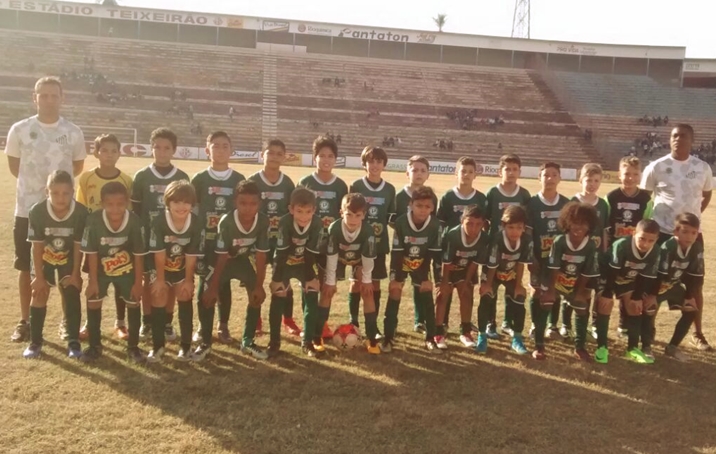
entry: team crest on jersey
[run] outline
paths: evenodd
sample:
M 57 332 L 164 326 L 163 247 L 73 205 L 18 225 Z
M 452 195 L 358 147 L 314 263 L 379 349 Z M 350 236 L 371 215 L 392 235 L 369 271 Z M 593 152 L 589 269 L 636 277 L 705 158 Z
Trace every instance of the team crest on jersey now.
M 319 203 L 319 208 L 321 211 L 325 211 L 329 210 L 330 206 L 329 202 L 325 200 L 321 200 Z
M 548 229 L 551 230 L 555 230 L 557 226 L 557 222 L 554 220 L 552 219 L 548 221 Z
M 299 246 L 295 248 L 295 255 L 303 255 L 305 251 L 305 247 L 303 246 Z
M 576 273 L 577 267 L 575 264 L 571 264 L 571 263 L 567 265 L 566 270 L 568 273 L 572 274 Z
M 215 201 L 215 206 L 220 209 L 223 209 L 226 205 L 226 199 L 223 197 L 217 197 Z
M 638 271 L 634 270 L 630 270 L 627 274 L 627 277 L 631 279 L 636 278 Z
M 273 212 L 277 211 L 278 207 L 278 206 L 277 202 L 274 201 L 270 201 L 267 206 L 268 210 L 268 211 Z
M 61 238 L 56 238 L 52 240 L 52 246 L 55 250 L 60 251 L 64 250 L 65 246 L 65 240 Z
M 158 196 L 157 197 L 157 206 L 161 207 L 164 206 L 164 199 L 163 194 Z
M 374 235 L 377 237 L 378 237 L 380 237 L 383 232 L 383 230 L 384 228 L 382 224 L 377 223 L 373 223 L 372 226 L 374 231 Z M 378 239 L 379 242 L 379 238 Z
M 173 244 L 170 249 L 170 253 L 173 255 L 177 255 L 181 254 L 182 250 L 182 249 L 181 245 L 177 244 Z
M 351 251 L 349 251 L 345 253 L 346 260 L 354 260 L 356 257 L 356 253 Z
M 682 275 L 683 274 L 682 270 L 678 269 L 674 272 L 674 279 L 679 279 Z
M 108 255 L 114 256 L 113 255 L 117 254 L 118 251 L 119 253 L 119 248 L 115 247 L 111 247 L 108 251 Z
M 368 216 L 373 217 L 377 217 L 378 215 L 378 208 L 375 206 L 370 206 L 368 210 Z
M 411 246 L 409 250 L 410 255 L 415 256 L 417 256 L 420 252 L 420 248 L 417 246 Z
M 506 265 L 506 267 L 504 267 L 508 270 L 511 270 L 515 267 L 516 263 L 517 262 L 511 261 L 509 261 Z
M 57 143 L 61 145 L 66 145 L 69 143 L 69 139 L 67 135 L 62 135 L 55 140 L 56 142 Z
M 633 215 L 632 211 L 628 210 L 625 210 L 623 213 L 623 218 L 626 222 L 630 222 L 632 220 L 633 216 Z

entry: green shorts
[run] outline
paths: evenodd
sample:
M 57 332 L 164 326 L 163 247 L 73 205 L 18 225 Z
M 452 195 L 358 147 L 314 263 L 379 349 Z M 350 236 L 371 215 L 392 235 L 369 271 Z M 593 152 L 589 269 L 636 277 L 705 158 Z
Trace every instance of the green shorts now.
M 110 284 L 114 285 L 115 294 L 119 296 L 129 305 L 135 305 L 138 303 L 131 297 L 131 292 L 135 279 L 134 271 L 120 276 L 98 276 L 98 294 L 94 297 L 87 299 L 92 302 L 101 301 L 107 296 Z
M 172 286 L 180 284 L 184 281 L 186 276 L 184 270 L 173 272 L 165 271 L 165 280 L 166 284 Z M 149 282 L 152 283 L 157 279 L 157 275 L 156 270 L 153 269 L 148 272 L 149 278 Z
M 450 284 L 454 286 L 460 283 L 469 279 L 471 285 L 476 285 L 478 278 L 475 272 L 473 276 L 467 277 L 467 267 L 459 270 L 451 270 L 449 280 Z
M 686 290 L 683 285 L 677 284 L 657 296 L 657 301 L 660 306 L 662 302 L 667 302 L 670 310 L 682 310 L 686 295 Z
M 42 268 L 43 272 L 43 276 L 50 286 L 56 286 L 64 280 L 72 275 L 72 265 L 55 266 L 44 263 Z M 34 270 L 34 266 L 30 268 Z
M 305 275 L 305 265 L 306 264 L 302 263 L 297 265 L 288 265 L 284 266 L 284 274 L 282 283 L 287 289 L 290 285 L 291 278 L 297 280 L 301 283 L 301 287 L 305 287 L 306 282 Z M 316 277 L 318 277 L 317 270 L 314 265 L 314 273 L 316 273 Z
M 238 258 L 229 259 L 219 280 L 219 285 L 221 287 L 232 280 L 235 279 L 241 282 L 241 286 L 247 288 L 247 290 L 252 291 L 256 285 L 256 271 L 252 262 L 248 257 L 238 257 Z M 207 281 L 210 279 L 213 272 L 213 266 L 206 279 Z
M 216 240 L 206 240 L 205 243 L 204 256 L 197 258 L 196 269 L 195 274 L 200 277 L 205 277 L 209 275 L 214 268 L 216 263 L 217 255 L 215 251 L 216 247 Z

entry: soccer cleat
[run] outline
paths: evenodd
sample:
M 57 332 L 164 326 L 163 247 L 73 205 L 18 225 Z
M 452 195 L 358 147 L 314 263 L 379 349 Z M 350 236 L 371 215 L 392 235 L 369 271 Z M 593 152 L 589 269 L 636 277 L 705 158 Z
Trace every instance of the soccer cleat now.
M 513 331 L 509 324 L 505 321 L 503 321 L 501 325 L 501 332 L 510 336 L 514 335 L 513 334 Z
M 326 322 L 323 327 L 322 335 L 321 335 L 323 339 L 332 339 L 333 335 L 333 331 L 332 331 L 327 323 L 328 322 Z
M 22 320 L 16 326 L 11 337 L 11 342 L 23 342 L 29 339 L 30 332 L 29 329 L 29 325 L 26 321 Z
M 310 343 L 302 345 L 302 352 L 306 355 L 311 358 L 316 358 L 318 355 L 312 343 Z
M 140 328 L 139 336 L 140 340 L 145 341 L 151 338 L 152 335 L 151 330 L 151 326 L 147 324 L 142 324 Z
M 545 352 L 544 347 L 537 347 L 532 353 L 532 357 L 536 360 L 544 360 L 548 357 L 547 356 Z
M 589 330 L 589 333 L 593 339 L 594 341 L 598 340 L 598 335 L 596 327 L 592 326 Z
M 99 359 L 102 355 L 102 346 L 91 346 L 82 351 L 81 361 L 88 363 L 92 363 Z
M 34 344 L 30 344 L 24 351 L 22 356 L 26 359 L 36 359 L 40 357 L 42 349 L 42 345 Z
M 645 356 L 653 361 L 655 360 L 655 357 L 652 349 L 650 346 L 646 346 L 641 349 L 642 352 Z
M 192 342 L 199 344 L 202 344 L 203 342 L 203 338 L 201 333 L 201 329 L 199 329 L 193 334 L 192 338 Z
M 561 338 L 560 333 L 556 326 L 552 325 L 546 329 L 545 336 L 548 339 L 555 340 Z
M 280 352 L 280 344 L 277 343 L 273 344 L 271 342 L 268 346 L 267 351 L 269 357 L 273 357 L 277 356 Z
M 79 340 L 82 341 L 87 340 L 89 337 L 89 333 L 87 325 L 84 325 L 80 331 L 79 334 Z
M 69 340 L 69 333 L 67 332 L 67 328 L 66 321 L 62 320 L 64 321 L 61 321 L 58 327 L 58 335 L 60 339 L 61 340 L 65 341 Z M 87 327 L 83 327 L 84 330 Z
M 127 357 L 129 361 L 138 364 L 144 363 L 146 360 L 146 356 L 139 347 L 129 347 L 127 350 Z
M 627 359 L 629 359 L 639 364 L 653 364 L 654 360 L 647 357 L 641 350 L 637 348 L 632 349 L 627 351 L 625 355 Z
M 582 348 L 578 348 L 574 350 L 574 357 L 579 360 L 583 362 L 591 362 L 591 357 L 587 351 Z
M 365 343 L 366 348 L 369 354 L 375 355 L 379 355 L 381 352 L 381 350 L 377 343 L 371 344 L 370 340 L 366 340 Z
M 300 336 L 302 331 L 301 329 L 296 323 L 293 318 L 289 318 L 285 317 L 283 319 L 283 324 L 286 331 L 288 333 L 294 336 Z
M 319 353 L 322 353 L 326 351 L 325 345 L 323 341 L 323 338 L 317 338 L 312 342 L 314 350 Z
M 567 339 L 571 337 L 571 327 L 568 327 L 564 325 L 562 325 L 559 330 L 559 335 L 563 338 Z
M 177 339 L 177 335 L 175 330 L 174 329 L 173 325 L 168 323 L 165 327 L 165 338 L 166 342 L 172 342 L 176 340 Z
M 617 330 L 617 332 L 618 338 L 622 339 L 623 338 L 627 338 L 628 336 L 628 330 L 625 328 L 619 327 Z
M 82 355 L 82 351 L 81 346 L 79 342 L 71 342 L 68 347 L 68 358 L 73 359 L 81 359 Z
M 534 334 L 536 329 L 534 324 L 532 324 L 529 330 L 529 332 L 528 334 L 531 339 L 534 339 L 535 335 Z
M 421 334 L 425 334 L 425 326 L 423 323 L 419 323 L 414 325 L 414 332 Z
M 487 335 L 483 333 L 479 333 L 478 336 L 477 342 L 475 347 L 475 351 L 479 354 L 485 354 L 487 353 L 488 343 L 488 339 Z
M 127 340 L 128 336 L 128 331 L 126 326 L 122 325 L 118 326 L 115 326 L 114 333 L 117 338 L 121 340 Z
M 609 353 L 609 352 L 607 348 L 608 347 L 602 346 L 596 350 L 594 358 L 597 363 L 606 364 L 608 363 Z
M 255 331 L 255 337 L 259 337 L 265 334 L 263 330 L 262 319 L 262 317 L 259 317 L 257 321 L 257 323 Z
M 523 340 L 521 335 L 515 335 L 512 340 L 511 345 L 511 349 L 516 353 L 520 355 L 523 355 L 528 353 L 527 349 L 524 345 Z
M 261 360 L 265 360 L 269 358 L 269 354 L 263 349 L 258 346 L 254 342 L 250 345 L 241 347 L 241 351 L 245 354 L 251 355 L 254 359 Z
M 497 331 L 496 327 L 494 324 L 490 323 L 489 325 L 488 323 L 486 334 L 487 338 L 492 339 L 499 339 L 500 335 Z
M 689 360 L 686 354 L 683 353 L 679 347 L 671 345 L 666 345 L 665 352 L 666 356 L 671 357 L 678 361 L 683 362 L 688 362 Z
M 179 351 L 178 351 L 176 359 L 181 362 L 188 362 L 193 360 L 192 353 L 190 349 L 191 348 L 182 348 L 180 347 Z
M 691 338 L 690 342 L 697 350 L 702 351 L 711 351 L 712 349 L 705 337 L 702 333 L 694 333 Z
M 429 353 L 434 354 L 441 354 L 442 352 L 434 340 L 427 340 L 425 343 L 427 349 Z
M 476 344 L 474 338 L 471 333 L 466 333 L 468 334 L 464 334 L 460 335 L 460 340 L 464 346 L 470 348 L 474 348 Z
M 378 330 L 376 336 L 375 335 L 375 340 L 379 340 L 383 339 L 384 336 L 383 335 L 380 331 L 381 330 Z M 392 341 L 391 342 L 392 344 Z
M 379 348 L 380 348 L 381 352 L 386 353 L 391 353 L 393 349 L 393 341 L 389 339 L 385 338 L 383 338 Z
M 220 343 L 225 344 L 231 344 L 234 340 L 231 336 L 227 325 L 225 324 L 221 324 L 218 326 L 217 333 L 217 337 Z
M 162 361 L 162 358 L 165 352 L 165 348 L 163 347 L 159 347 L 161 348 L 151 350 L 146 359 L 147 363 L 158 363 Z
M 448 348 L 446 341 L 446 337 L 444 336 L 439 335 L 434 337 L 434 342 L 437 348 L 441 350 L 447 350 Z

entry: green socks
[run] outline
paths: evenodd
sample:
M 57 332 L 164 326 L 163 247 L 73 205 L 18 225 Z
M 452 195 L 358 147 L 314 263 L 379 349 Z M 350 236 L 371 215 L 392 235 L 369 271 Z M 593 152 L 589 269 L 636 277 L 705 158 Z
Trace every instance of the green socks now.
M 395 337 L 398 321 L 398 316 L 400 301 L 395 299 L 389 298 L 385 309 L 384 324 L 384 334 L 386 339 L 391 340 Z
M 371 345 L 375 345 L 375 339 L 378 332 L 377 321 L 377 315 L 376 311 L 371 313 L 365 313 L 364 315 L 365 319 L 365 323 L 366 335 L 368 339 L 371 343 Z
M 156 350 L 165 347 L 165 333 L 167 314 L 166 307 L 152 307 L 152 315 L 151 319 L 152 323 L 151 328 L 152 326 L 153 349 Z
M 67 327 L 70 342 L 79 342 L 79 334 L 81 322 L 81 307 L 80 292 L 75 286 L 61 287 L 60 285 L 60 291 L 65 304 L 65 311 Z
M 30 306 L 30 317 L 31 343 L 38 345 L 42 345 L 43 341 L 43 337 L 42 335 L 47 311 L 47 307 L 38 307 Z
M 356 326 L 359 326 L 359 315 L 361 298 L 361 294 L 358 292 L 350 292 L 348 296 L 348 301 L 350 317 L 350 323 Z
M 139 306 L 127 306 L 128 330 L 128 347 L 130 348 L 138 346 L 139 340 L 139 334 L 141 322 L 141 311 Z
M 242 345 L 246 348 L 254 343 L 254 338 L 257 324 L 261 314 L 260 307 L 253 307 L 247 304 L 246 314 L 246 318 L 245 327 L 243 335 Z
M 193 309 L 192 300 L 186 301 L 178 301 L 178 305 L 180 332 L 180 343 L 183 350 L 189 349 L 191 346 L 193 326 Z
M 416 295 L 420 301 L 420 304 L 425 322 L 425 332 L 426 340 L 431 340 L 435 337 L 436 331 L 436 326 L 434 302 L 432 292 L 423 292 Z
M 270 338 L 270 344 L 278 346 L 281 342 L 280 335 L 281 323 L 284 312 L 284 306 L 287 302 L 287 298 L 272 295 L 270 301 L 269 316 Z
M 589 322 L 589 317 L 588 312 L 583 315 L 577 314 L 575 321 L 576 328 L 575 333 L 575 347 L 578 349 L 584 349 L 586 344 L 586 339 Z M 567 320 L 563 319 L 563 323 Z
M 89 335 L 89 343 L 90 347 L 95 347 L 101 345 L 101 327 L 102 311 L 101 307 L 96 309 L 92 309 L 88 307 L 87 310 L 87 324 Z
M 303 302 L 304 334 L 303 343 L 307 344 L 312 341 L 311 336 L 311 332 L 315 336 L 318 319 L 318 293 L 311 291 L 308 292 L 302 291 L 303 295 Z
M 330 307 L 323 307 L 317 306 L 317 320 L 314 338 L 318 339 L 322 338 L 323 327 L 327 322 L 329 317 L 330 311 Z
M 597 341 L 598 347 L 608 347 L 608 333 L 610 316 L 601 314 L 598 313 L 596 317 Z

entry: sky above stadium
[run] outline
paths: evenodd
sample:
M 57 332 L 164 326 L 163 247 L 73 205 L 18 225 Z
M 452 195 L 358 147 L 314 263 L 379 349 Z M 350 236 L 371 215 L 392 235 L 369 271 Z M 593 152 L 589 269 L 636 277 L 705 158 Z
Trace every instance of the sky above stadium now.
M 686 46 L 688 58 L 716 58 L 716 40 L 713 24 L 716 13 L 716 0 L 532 0 L 531 19 L 531 37 L 537 39 L 598 43 L 673 46 Z M 118 0 L 119 4 L 127 6 L 204 12 L 382 27 L 427 30 L 436 30 L 432 18 L 441 12 L 448 15 L 445 32 L 499 36 L 510 36 L 515 0 L 443 0 L 439 2 L 420 0 L 361 0 L 354 2 L 335 0 L 311 0 L 306 2 L 291 0 L 268 0 L 253 2 L 237 0 Z

